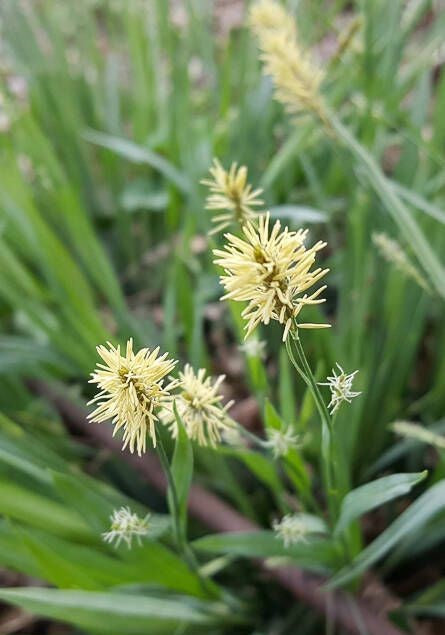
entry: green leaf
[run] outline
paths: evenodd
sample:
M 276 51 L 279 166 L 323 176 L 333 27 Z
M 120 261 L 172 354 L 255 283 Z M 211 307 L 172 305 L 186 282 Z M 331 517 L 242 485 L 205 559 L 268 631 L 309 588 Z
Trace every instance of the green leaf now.
M 266 427 L 269 428 L 280 430 L 284 429 L 286 427 L 280 416 L 271 402 L 267 397 L 265 400 L 265 415 L 264 413 Z
M 95 536 L 77 513 L 50 499 L 36 493 L 29 489 L 7 481 L 0 481 L 0 513 L 28 524 L 58 535 L 76 540 L 89 541 Z
M 244 463 L 253 474 L 257 477 L 259 481 L 263 483 L 276 493 L 280 493 L 282 489 L 282 486 L 275 467 L 274 463 L 260 453 L 245 449 L 221 448 L 224 453 L 235 457 Z
M 38 579 L 41 575 L 41 571 L 32 555 L 23 543 L 22 537 L 10 520 L 0 519 L 0 566 L 20 572 Z
M 164 599 L 146 596 L 142 597 L 120 593 L 113 593 L 61 590 L 37 588 L 0 589 L 0 599 L 19 606 L 32 613 L 67 622 L 87 630 L 118 635 L 145 635 L 149 633 L 170 633 L 181 624 L 192 624 L 194 628 L 208 626 L 218 621 L 216 616 L 206 611 L 213 606 L 202 602 L 187 603 L 185 599 Z
M 336 555 L 336 549 L 332 542 L 319 537 L 309 536 L 297 544 L 286 547 L 273 531 L 260 530 L 251 532 L 231 532 L 205 536 L 193 542 L 195 548 L 206 552 L 233 555 L 250 558 L 286 558 L 302 567 L 315 570 L 330 568 L 334 563 Z M 310 517 L 318 521 L 313 527 L 318 533 L 326 528 L 321 520 L 315 517 Z
M 158 190 L 154 191 L 146 181 L 136 181 L 126 186 L 120 198 L 120 203 L 125 211 L 131 213 L 141 210 L 158 211 L 164 211 L 168 205 L 168 193 L 164 190 Z
M 271 218 L 277 218 L 281 219 L 283 218 L 294 221 L 297 224 L 320 223 L 325 223 L 328 219 L 326 212 L 307 206 L 289 205 L 278 205 L 270 208 L 270 212 Z
M 25 562 L 21 563 L 20 570 L 40 577 L 53 584 L 62 588 L 81 588 L 85 590 L 103 590 L 113 586 L 135 584 L 141 584 L 164 588 L 200 597 L 204 595 L 200 580 L 176 554 L 162 544 L 153 541 L 150 537 L 142 539 L 140 545 L 136 540 L 131 550 L 125 544 L 117 548 L 103 544 L 103 550 L 73 543 L 36 529 L 25 529 L 18 526 L 9 525 L 9 534 L 20 537 L 19 554 L 23 560 L 28 552 L 35 563 L 38 573 Z M 7 530 L 6 526 L 0 537 L 0 547 Z
M 168 180 L 174 184 L 181 191 L 186 194 L 190 193 L 192 189 L 191 183 L 182 172 L 181 172 L 166 159 L 148 148 L 137 144 L 129 140 L 92 130 L 86 130 L 83 136 L 89 142 L 107 149 L 128 160 L 134 163 L 141 164 L 146 164 L 162 174 Z
M 173 479 L 178 497 L 180 520 L 184 528 L 186 523 L 187 511 L 187 501 L 193 474 L 193 451 L 192 446 L 176 407 L 176 402 L 173 406 L 178 430 L 178 435 L 176 439 L 174 452 L 171 464 L 171 468 Z
M 334 533 L 337 535 L 346 529 L 351 522 L 362 515 L 383 504 L 395 498 L 406 494 L 417 484 L 426 478 L 428 472 L 426 471 L 416 473 L 396 474 L 380 478 L 355 489 L 348 493 L 343 500 L 340 511 L 340 515 L 335 528 Z
M 418 209 L 442 223 L 445 224 L 445 211 L 426 200 L 419 194 L 400 184 L 394 181 L 389 181 L 397 193 L 409 203 L 409 204 Z
M 377 538 L 355 558 L 352 564 L 342 569 L 329 583 L 330 588 L 342 585 L 355 578 L 366 570 L 387 553 L 399 542 L 408 537 L 413 538 L 425 524 L 431 520 L 434 516 L 445 509 L 445 479 L 430 488 L 421 496 L 405 511 Z
M 352 154 L 364 169 L 367 177 L 375 192 L 399 229 L 400 233 L 409 245 L 421 266 L 430 279 L 439 295 L 445 299 L 445 268 L 418 224 L 414 216 L 407 208 L 392 184 L 387 180 L 380 167 L 371 154 L 357 140 L 335 115 L 330 113 L 329 120 L 339 139 L 348 147 Z
M 52 479 L 57 492 L 67 505 L 78 513 L 98 536 L 108 528 L 113 510 L 123 506 L 127 506 L 142 517 L 146 515 L 148 511 L 146 507 L 116 491 L 108 485 L 81 473 L 73 475 L 53 472 Z M 150 528 L 149 537 L 152 539 L 159 538 L 170 528 L 170 518 L 166 515 L 150 514 Z

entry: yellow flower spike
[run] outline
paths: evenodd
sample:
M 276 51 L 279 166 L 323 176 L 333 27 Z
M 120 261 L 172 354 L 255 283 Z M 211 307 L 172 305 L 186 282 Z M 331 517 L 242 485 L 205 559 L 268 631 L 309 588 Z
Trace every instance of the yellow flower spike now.
M 215 249 L 213 253 L 216 257 L 215 263 L 223 268 L 226 274 L 219 278 L 226 292 L 222 299 L 231 299 L 237 301 L 247 301 L 248 305 L 241 315 L 247 321 L 246 330 L 246 338 L 251 334 L 259 323 L 267 324 L 273 319 L 284 325 L 283 340 L 284 342 L 294 322 L 300 328 L 322 328 L 331 326 L 327 324 L 301 324 L 295 322 L 304 305 L 319 304 L 325 300 L 318 297 L 327 286 L 322 286 L 308 295 L 307 290 L 318 282 L 329 270 L 319 268 L 311 271 L 318 251 L 325 247 L 326 243 L 320 241 L 308 249 L 303 245 L 308 230 L 289 231 L 286 226 L 282 231 L 280 222 L 276 221 L 269 235 L 269 213 L 259 217 L 258 228 L 248 222 L 243 228 L 245 239 L 229 234 L 224 235 L 228 242 L 224 250 Z
M 394 240 L 384 233 L 372 233 L 372 240 L 383 258 L 388 262 L 394 265 L 397 270 L 413 280 L 427 292 L 431 293 L 431 287 L 422 275 L 410 260 L 398 242 Z
M 254 189 L 247 181 L 247 166 L 239 166 L 234 162 L 227 172 L 216 157 L 209 171 L 212 179 L 205 179 L 200 182 L 209 188 L 210 192 L 206 200 L 206 209 L 222 212 L 213 216 L 212 221 L 216 225 L 210 233 L 213 234 L 218 232 L 234 223 L 241 225 L 256 218 L 256 212 L 251 208 L 263 206 L 263 201 L 258 197 L 263 193 L 261 189 Z
M 249 16 L 249 23 L 258 40 L 259 47 L 261 51 L 261 58 L 264 63 L 264 72 L 272 77 L 275 88 L 275 97 L 292 113 L 309 110 L 326 122 L 323 101 L 320 94 L 320 87 L 323 77 L 323 72 L 318 69 L 298 41 L 297 31 L 294 19 L 276 2 L 272 0 L 262 0 L 252 6 Z
M 131 338 L 127 343 L 125 355 L 121 355 L 120 348 L 108 343 L 108 349 L 104 346 L 97 346 L 97 352 L 106 364 L 99 363 L 91 376 L 90 382 L 98 385 L 100 392 L 88 403 L 97 405 L 95 410 L 87 416 L 92 422 L 99 423 L 110 420 L 114 425 L 113 437 L 119 429 L 123 428 L 123 449 L 129 447 L 131 454 L 136 449 L 139 456 L 146 450 L 146 437 L 148 432 L 154 446 L 156 446 L 156 424 L 159 420 L 158 412 L 167 401 L 175 381 L 164 387 L 164 379 L 173 369 L 177 362 L 166 358 L 168 353 L 158 356 L 159 347 L 151 351 L 145 348 L 133 353 L 133 342 Z

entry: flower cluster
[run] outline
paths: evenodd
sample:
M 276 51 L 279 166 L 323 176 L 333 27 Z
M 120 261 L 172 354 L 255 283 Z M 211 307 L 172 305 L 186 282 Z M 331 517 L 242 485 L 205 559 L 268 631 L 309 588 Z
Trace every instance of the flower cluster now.
M 261 189 L 254 189 L 247 181 L 247 169 L 244 165 L 239 167 L 234 162 L 227 172 L 216 157 L 210 170 L 211 179 L 205 179 L 200 182 L 209 188 L 210 192 L 206 200 L 206 209 L 220 212 L 211 219 L 216 225 L 211 232 L 211 234 L 218 232 L 234 223 L 240 225 L 255 219 L 256 215 L 252 208 L 263 206 L 263 201 L 258 197 L 263 193 Z
M 121 355 L 120 346 L 116 348 L 108 342 L 108 349 L 104 346 L 97 346 L 97 352 L 106 364 L 98 364 L 89 381 L 98 385 L 100 392 L 88 403 L 97 405 L 96 409 L 87 417 L 93 422 L 100 423 L 111 419 L 115 426 L 113 435 L 122 427 L 123 431 L 123 450 L 128 446 L 132 453 L 136 450 L 140 456 L 146 449 L 147 431 L 155 447 L 156 445 L 156 426 L 159 410 L 169 397 L 174 382 L 164 387 L 164 378 L 175 368 L 176 362 L 167 358 L 167 352 L 158 357 L 159 347 L 152 351 L 143 348 L 134 354 L 132 338 L 127 343 L 125 355 Z
M 129 507 L 121 507 L 120 509 L 114 510 L 110 518 L 111 522 L 111 527 L 109 531 L 103 533 L 102 536 L 105 542 L 110 543 L 114 542 L 117 548 L 123 540 L 127 545 L 130 549 L 134 536 L 141 545 L 141 538 L 147 535 L 149 531 L 149 524 L 150 514 L 147 514 L 144 518 L 140 518 L 136 513 L 132 513 Z
M 200 369 L 196 374 L 191 366 L 187 364 L 177 380 L 170 378 L 170 383 L 164 386 L 165 376 L 175 368 L 176 362 L 168 359 L 166 353 L 158 358 L 159 348 L 151 352 L 145 348 L 136 353 L 133 352 L 133 343 L 131 339 L 127 343 L 125 356 L 121 355 L 120 348 L 108 344 L 109 349 L 101 345 L 96 349 L 105 364 L 98 364 L 90 382 L 98 384 L 100 391 L 89 403 L 98 406 L 88 417 L 92 422 L 100 423 L 110 419 L 114 425 L 114 433 L 123 428 L 123 450 L 128 446 L 132 454 L 136 448 L 139 455 L 146 451 L 146 441 L 147 433 L 156 447 L 156 425 L 160 423 L 168 425 L 173 437 L 177 436 L 177 423 L 173 405 L 175 402 L 178 415 L 184 424 L 188 437 L 202 445 L 215 446 L 221 439 L 222 432 L 231 429 L 234 425 L 227 413 L 233 402 L 222 404 L 223 396 L 218 392 L 225 376 L 220 376 L 215 380 L 206 375 L 205 369 Z
M 276 99 L 285 105 L 288 111 L 296 113 L 302 110 L 310 110 L 324 120 L 324 106 L 319 92 L 323 74 L 315 65 L 298 41 L 296 26 L 292 16 L 287 13 L 278 3 L 272 0 L 262 0 L 254 4 L 250 11 L 250 25 L 258 39 L 265 73 L 271 76 L 274 82 Z
M 326 382 L 319 382 L 319 385 L 329 386 L 331 393 L 331 399 L 328 408 L 330 408 L 330 415 L 334 414 L 343 402 L 351 403 L 351 400 L 361 394 L 361 392 L 355 392 L 351 390 L 353 380 L 358 371 L 356 371 L 350 374 L 346 374 L 340 365 L 337 362 L 337 366 L 340 372 L 337 374 L 335 369 L 332 369 L 333 376 L 328 376 Z
M 287 514 L 279 521 L 274 521 L 272 526 L 278 538 L 282 540 L 286 548 L 291 546 L 300 542 L 306 542 L 306 537 L 308 533 L 308 527 L 304 520 L 297 514 Z
M 219 392 L 220 386 L 226 376 L 222 375 L 215 380 L 206 375 L 205 369 L 201 369 L 196 373 L 188 363 L 179 374 L 178 391 L 173 398 L 176 405 L 177 412 L 186 430 L 188 437 L 203 446 L 209 445 L 215 447 L 221 440 L 221 433 L 232 428 L 233 424 L 227 415 L 227 411 L 233 404 L 233 400 L 222 406 L 223 397 Z M 169 426 L 173 437 L 178 435 L 178 426 L 174 412 L 166 422 Z
M 279 429 L 268 429 L 267 434 L 268 439 L 263 445 L 271 450 L 274 458 L 278 458 L 287 454 L 291 448 L 297 448 L 300 444 L 300 440 L 299 436 L 293 433 L 292 429 L 289 427 L 283 430 Z
M 284 342 L 292 325 L 301 328 L 315 328 L 330 327 L 326 324 L 297 323 L 296 319 L 304 305 L 323 303 L 319 296 L 327 286 L 322 286 L 308 295 L 307 290 L 315 285 L 329 270 L 318 268 L 311 271 L 317 252 L 327 244 L 321 241 L 309 248 L 305 248 L 304 241 L 307 235 L 307 230 L 289 231 L 287 227 L 281 232 L 281 223 L 277 220 L 269 233 L 269 213 L 259 217 L 258 229 L 251 222 L 243 226 L 244 240 L 231 234 L 225 234 L 228 242 L 224 250 L 214 250 L 215 262 L 225 270 L 225 275 L 221 276 L 221 282 L 227 292 L 223 299 L 249 302 L 242 315 L 247 322 L 246 331 L 246 338 L 250 335 L 260 322 L 267 324 L 273 319 L 284 325 L 283 340 Z

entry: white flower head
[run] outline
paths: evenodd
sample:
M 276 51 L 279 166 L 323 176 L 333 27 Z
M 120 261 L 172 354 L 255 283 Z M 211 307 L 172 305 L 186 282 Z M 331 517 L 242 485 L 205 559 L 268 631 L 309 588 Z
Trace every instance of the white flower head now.
M 273 429 L 275 428 L 268 429 L 267 434 L 268 440 L 263 444 L 272 451 L 274 457 L 278 458 L 287 454 L 291 448 L 296 448 L 301 445 L 299 436 L 293 433 L 292 428 L 288 427 L 285 429 Z
M 260 340 L 254 337 L 248 338 L 245 342 L 238 347 L 241 352 L 245 353 L 247 357 L 255 357 L 260 359 L 264 359 L 266 355 L 266 343 L 264 340 Z
M 89 382 L 98 384 L 99 392 L 88 404 L 96 404 L 96 409 L 87 416 L 93 422 L 99 423 L 109 420 L 115 425 L 113 434 L 123 428 L 123 450 L 128 446 L 132 454 L 136 448 L 139 456 L 146 450 L 146 438 L 147 432 L 156 447 L 156 428 L 159 412 L 169 396 L 169 391 L 174 387 L 175 381 L 164 387 L 165 376 L 175 368 L 176 362 L 167 358 L 167 352 L 159 356 L 159 347 L 151 351 L 144 347 L 136 353 L 133 350 L 133 342 L 131 338 L 127 343 L 125 354 L 121 354 L 120 346 L 116 348 L 108 342 L 108 349 L 104 346 L 97 347 L 97 351 L 104 363 L 99 363 Z
M 249 222 L 243 225 L 243 238 L 230 234 L 225 234 L 226 242 L 224 250 L 216 249 L 212 252 L 216 255 L 215 263 L 224 269 L 224 274 L 219 279 L 227 293 L 221 298 L 248 303 L 241 315 L 246 322 L 246 340 L 260 323 L 269 324 L 272 319 L 283 325 L 283 341 L 285 341 L 292 325 L 299 328 L 327 328 L 330 324 L 297 323 L 296 320 L 304 306 L 325 302 L 319 296 L 325 290 L 326 284 L 314 290 L 312 289 L 329 270 L 318 267 L 313 269 L 318 251 L 325 247 L 326 243 L 319 241 L 310 248 L 305 247 L 304 242 L 307 235 L 307 230 L 290 231 L 286 226 L 282 231 L 280 221 L 276 221 L 270 230 L 270 214 L 260 215 L 257 226 Z
M 306 536 L 308 533 L 308 528 L 303 518 L 297 514 L 286 514 L 281 520 L 273 522 L 273 529 L 276 533 L 276 537 L 282 540 L 286 548 L 300 542 L 306 542 Z
M 114 511 L 110 517 L 111 522 L 111 526 L 110 530 L 102 534 L 104 541 L 110 544 L 114 542 L 116 547 L 123 541 L 127 544 L 128 548 L 131 548 L 133 537 L 137 539 L 139 546 L 141 543 L 141 538 L 147 535 L 149 531 L 149 524 L 150 514 L 147 514 L 144 518 L 140 518 L 136 513 L 132 513 L 129 507 L 122 507 Z
M 227 414 L 227 410 L 234 404 L 233 400 L 222 406 L 223 397 L 218 391 L 225 378 L 224 374 L 215 379 L 210 376 L 206 376 L 206 369 L 199 369 L 197 374 L 190 365 L 186 364 L 183 371 L 179 373 L 178 388 L 178 393 L 171 398 L 175 403 L 178 414 L 190 439 L 196 441 L 202 446 L 208 445 L 215 447 L 221 440 L 221 433 L 234 426 Z M 178 429 L 175 415 L 173 411 L 170 416 L 165 422 L 170 428 L 173 438 L 177 437 Z
M 355 376 L 358 372 L 358 370 L 350 374 L 346 374 L 342 367 L 337 362 L 336 364 L 340 372 L 337 376 L 336 370 L 332 369 L 333 376 L 328 376 L 326 382 L 319 382 L 319 385 L 328 386 L 331 392 L 331 399 L 328 405 L 331 415 L 335 413 L 340 406 L 344 401 L 351 403 L 353 398 L 358 396 L 362 393 L 352 391 L 352 383 Z

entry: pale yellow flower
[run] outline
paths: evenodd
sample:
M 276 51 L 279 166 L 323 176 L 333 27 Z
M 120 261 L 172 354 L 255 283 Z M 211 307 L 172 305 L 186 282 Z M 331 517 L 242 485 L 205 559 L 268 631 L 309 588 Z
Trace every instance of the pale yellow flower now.
M 324 120 L 324 108 L 320 93 L 320 87 L 323 77 L 322 71 L 318 69 L 298 41 L 296 25 L 292 15 L 288 13 L 276 2 L 272 0 L 262 0 L 252 6 L 249 16 L 249 23 L 258 40 L 262 60 L 264 64 L 264 72 L 272 77 L 275 89 L 275 96 L 291 113 L 296 113 L 302 110 L 311 110 Z
M 245 353 L 247 357 L 252 358 L 256 357 L 262 360 L 264 360 L 266 356 L 266 342 L 253 337 L 244 341 L 245 342 L 237 347 L 241 352 Z
M 224 250 L 213 250 L 218 259 L 214 261 L 226 271 L 220 279 L 227 293 L 221 298 L 239 301 L 247 301 L 248 305 L 241 314 L 246 321 L 246 339 L 260 322 L 267 324 L 273 319 L 284 325 L 283 341 L 285 341 L 293 323 L 298 328 L 322 328 L 331 326 L 327 324 L 297 323 L 296 319 L 304 306 L 324 302 L 319 296 L 327 286 L 322 286 L 308 295 L 307 290 L 315 285 L 329 270 L 320 268 L 310 271 L 318 251 L 327 244 L 320 241 L 308 249 L 303 245 L 308 230 L 289 231 L 287 227 L 282 231 L 280 222 L 276 221 L 269 235 L 269 214 L 260 217 L 258 228 L 249 222 L 243 228 L 245 239 L 229 234 L 225 235 L 228 242 Z
M 155 427 L 158 420 L 158 411 L 168 399 L 170 390 L 174 385 L 163 386 L 165 376 L 174 369 L 176 362 L 167 358 L 167 352 L 158 358 L 159 347 L 151 351 L 145 347 L 134 354 L 132 338 L 127 343 L 125 356 L 121 355 L 120 348 L 108 343 L 108 349 L 104 346 L 97 346 L 97 352 L 106 364 L 98 364 L 89 381 L 98 385 L 100 392 L 89 402 L 98 406 L 88 417 L 92 422 L 100 423 L 111 419 L 115 427 L 113 435 L 123 427 L 123 450 L 128 446 L 132 454 L 136 448 L 139 455 L 146 450 L 147 431 L 155 447 L 156 445 L 156 432 Z
M 251 208 L 263 206 L 263 202 L 259 197 L 262 192 L 261 188 L 254 190 L 247 180 L 247 170 L 246 166 L 237 167 L 237 163 L 233 163 L 228 171 L 224 169 L 220 162 L 215 158 L 209 171 L 212 179 L 205 179 L 200 182 L 209 188 L 210 192 L 206 200 L 206 209 L 222 212 L 214 215 L 211 221 L 217 225 L 212 229 L 211 234 L 218 232 L 234 223 L 241 225 L 247 221 L 252 220 L 256 217 L 256 212 Z
M 140 546 L 142 537 L 146 536 L 149 532 L 149 524 L 150 514 L 147 514 L 144 518 L 140 518 L 136 513 L 132 513 L 129 507 L 121 507 L 120 509 L 114 510 L 110 518 L 111 524 L 110 530 L 102 534 L 104 541 L 108 543 L 114 543 L 117 548 L 123 540 L 127 545 L 130 549 L 135 536 Z
M 279 521 L 273 521 L 273 528 L 278 538 L 282 540 L 286 548 L 298 543 L 307 541 L 308 528 L 306 523 L 300 515 L 296 514 L 287 514 Z
M 235 426 L 227 414 L 227 410 L 234 404 L 232 400 L 225 405 L 222 405 L 223 397 L 219 392 L 219 388 L 225 377 L 224 374 L 215 379 L 210 376 L 206 376 L 206 369 L 199 369 L 197 374 L 188 363 L 179 374 L 178 393 L 173 397 L 179 416 L 190 439 L 197 441 L 202 446 L 210 445 L 214 448 L 221 440 L 221 434 Z M 173 437 L 177 437 L 178 429 L 176 419 L 173 413 L 169 420 L 164 421 L 170 428 Z
M 426 291 L 431 291 L 429 284 L 408 257 L 398 242 L 383 233 L 373 233 L 372 238 L 374 244 L 378 249 L 385 260 L 394 265 L 394 267 L 406 276 L 413 280 Z
M 278 458 L 284 456 L 286 456 L 291 448 L 297 448 L 301 445 L 301 441 L 299 435 L 295 434 L 291 428 L 291 426 L 283 429 L 277 429 L 271 428 L 267 430 L 267 440 L 262 444 L 272 451 L 274 458 Z

